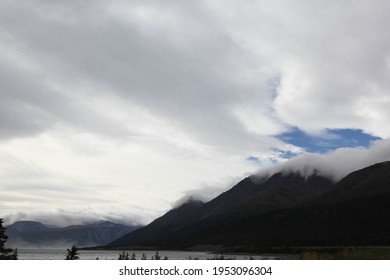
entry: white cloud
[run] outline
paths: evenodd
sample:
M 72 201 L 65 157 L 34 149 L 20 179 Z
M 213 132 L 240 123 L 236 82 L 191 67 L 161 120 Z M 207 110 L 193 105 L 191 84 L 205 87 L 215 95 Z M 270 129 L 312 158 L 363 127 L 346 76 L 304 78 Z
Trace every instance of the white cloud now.
M 350 173 L 374 164 L 386 161 L 390 161 L 390 139 L 374 141 L 369 148 L 340 148 L 326 154 L 305 153 L 282 163 L 268 168 L 264 168 L 256 173 L 259 178 L 265 176 L 267 177 L 279 172 L 296 172 L 306 177 L 311 175 L 316 172 L 320 175 L 330 178 L 335 181 L 338 181 Z
M 390 4 L 386 1 L 363 2 L 349 1 L 328 1 L 323 3 L 301 0 L 303 1 L 252 1 L 244 4 L 233 1 L 212 1 L 219 16 L 218 18 L 231 35 L 234 41 L 253 55 L 253 59 L 259 68 L 268 69 L 268 73 L 275 73 L 280 79 L 274 103 L 274 109 L 283 122 L 307 131 L 314 132 L 328 128 L 360 128 L 366 132 L 386 138 L 390 136 L 390 130 L 383 125 L 390 120 L 390 114 L 386 108 L 390 101 L 387 93 L 390 85 L 388 76 L 390 51 L 386 46 L 390 44 L 390 37 L 380 31 L 390 22 L 386 13 Z
M 390 38 L 382 31 L 388 24 L 389 3 L 380 0 L 368 3 L 329 1 L 320 4 L 305 0 L 295 1 L 172 1 L 168 4 L 162 1 L 1 1 L 0 6 L 0 162 L 0 193 L 10 200 L 0 199 L 0 204 L 5 212 L 19 211 L 40 212 L 42 207 L 54 214 L 58 204 L 69 204 L 69 208 L 76 209 L 88 201 L 99 209 L 90 213 L 101 213 L 112 208 L 120 216 L 143 215 L 146 222 L 169 208 L 171 203 L 190 190 L 200 188 L 203 181 L 209 182 L 244 175 L 258 167 L 246 160 L 249 156 L 257 157 L 262 167 L 283 161 L 283 152 L 302 153 L 302 149 L 285 143 L 273 136 L 294 127 L 313 133 L 320 133 L 327 128 L 355 128 L 385 138 L 390 136 L 389 92 Z M 63 201 L 53 190 L 66 194 Z M 42 191 L 41 198 L 35 195 L 37 189 Z M 99 203 L 101 197 L 109 201 Z

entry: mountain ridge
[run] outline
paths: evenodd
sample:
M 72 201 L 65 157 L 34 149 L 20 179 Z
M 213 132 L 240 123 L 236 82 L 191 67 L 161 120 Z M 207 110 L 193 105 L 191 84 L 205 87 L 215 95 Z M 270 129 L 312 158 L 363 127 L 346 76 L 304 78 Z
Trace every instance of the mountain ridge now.
M 179 213 L 179 207 L 174 213 L 170 211 L 150 224 L 140 229 L 125 235 L 120 239 L 107 244 L 107 248 L 139 246 L 153 246 L 163 248 L 185 249 L 202 245 L 223 246 L 253 245 L 260 246 L 301 244 L 299 245 L 320 244 L 342 244 L 341 240 L 347 240 L 349 235 L 354 243 L 378 243 L 376 236 L 381 230 L 388 233 L 388 227 L 382 225 L 390 211 L 390 176 L 390 162 L 383 162 L 352 172 L 336 183 L 329 179 L 314 173 L 306 178 L 296 173 L 283 174 L 281 172 L 274 174 L 264 181 L 256 182 L 253 177 L 247 177 L 233 187 L 189 214 L 186 219 L 184 213 Z M 168 213 L 171 217 L 176 213 L 182 215 L 183 222 L 171 227 L 166 223 Z M 373 209 L 382 209 L 386 214 L 376 214 L 372 210 L 362 211 L 365 204 Z M 366 223 L 367 227 L 359 224 L 359 218 Z
M 36 221 L 19 221 L 7 226 L 7 234 L 9 238 L 8 243 L 13 246 L 26 248 L 31 247 L 53 247 L 74 245 L 79 246 L 92 246 L 103 245 L 124 235 L 138 228 L 138 226 L 125 226 L 121 224 L 114 223 L 107 221 L 103 221 L 82 225 L 71 225 L 64 227 L 56 227 L 48 226 Z

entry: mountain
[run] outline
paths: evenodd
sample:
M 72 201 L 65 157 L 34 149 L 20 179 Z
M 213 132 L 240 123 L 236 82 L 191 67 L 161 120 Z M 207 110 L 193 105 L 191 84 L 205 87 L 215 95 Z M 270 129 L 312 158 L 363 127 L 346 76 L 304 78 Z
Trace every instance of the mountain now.
M 285 174 L 281 173 L 277 173 L 267 179 L 252 177 L 245 178 L 230 190 L 222 194 L 205 205 L 201 212 L 201 219 L 217 219 L 226 218 L 233 219 L 231 218 L 239 219 L 244 216 L 248 216 L 283 208 L 289 208 L 299 204 L 306 200 L 317 197 L 333 186 L 333 181 L 322 176 L 315 174 L 305 178 L 298 174 L 294 173 Z
M 106 244 L 132 231 L 139 227 L 131 227 L 106 221 L 97 222 L 85 225 L 73 225 L 65 227 L 61 227 L 57 228 L 44 225 L 42 223 L 31 221 L 20 221 L 7 226 L 7 234 L 9 238 L 8 242 L 13 246 L 22 247 L 40 247 L 44 246 L 55 247 L 60 247 L 72 245 L 81 246 L 93 246 Z
M 246 178 L 229 190 L 207 203 L 199 203 L 190 202 L 170 211 L 147 226 L 124 236 L 107 245 L 110 247 L 119 247 L 135 245 L 140 246 L 171 246 L 171 240 L 175 240 L 175 246 L 179 244 L 181 239 L 186 240 L 187 236 L 195 235 L 199 235 L 213 228 L 224 228 L 227 224 L 239 223 L 242 219 L 264 213 L 276 210 L 295 206 L 309 199 L 315 198 L 331 188 L 334 184 L 331 180 L 316 174 L 314 174 L 306 178 L 294 173 L 288 174 L 278 173 L 269 178 L 257 178 L 253 176 Z
M 16 222 L 13 224 L 8 226 L 7 228 L 7 232 L 17 232 L 30 231 L 34 231 L 46 229 L 48 227 L 39 222 L 31 221 L 18 221 L 20 222 Z
M 247 177 L 231 189 L 205 204 L 186 204 L 170 211 L 147 226 L 128 234 L 108 244 L 107 248 L 140 246 L 157 248 L 178 249 L 247 246 L 283 246 L 302 245 L 306 246 L 319 245 L 390 245 L 390 162 L 383 162 L 351 173 L 336 183 L 315 173 L 306 178 L 296 173 L 278 173 L 268 178 Z
M 211 239 L 205 234 L 197 239 L 203 238 L 202 242 L 214 242 L 220 238 L 224 238 L 224 243 L 229 246 L 240 243 L 245 245 L 270 246 L 287 246 L 292 244 L 312 246 L 341 245 L 382 245 L 389 246 L 390 240 L 390 162 L 382 162 L 354 172 L 346 176 L 331 189 L 316 199 L 308 201 L 294 208 L 284 209 L 253 217 L 249 217 L 241 221 L 239 226 L 246 229 L 250 234 L 240 230 L 236 230 L 237 224 L 230 224 L 224 229 L 231 233 L 227 236 L 220 232 Z
M 359 198 L 366 198 L 386 193 L 390 191 L 390 162 L 382 162 L 351 173 L 345 177 L 337 184 L 337 188 L 333 189 L 321 197 L 321 201 L 318 203 L 325 204 L 331 204 Z

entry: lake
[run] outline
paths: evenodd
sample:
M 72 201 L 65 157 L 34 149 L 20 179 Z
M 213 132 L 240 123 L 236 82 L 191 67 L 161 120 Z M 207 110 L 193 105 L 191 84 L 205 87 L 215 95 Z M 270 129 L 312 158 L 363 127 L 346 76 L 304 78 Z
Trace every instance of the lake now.
M 64 260 L 67 253 L 67 249 L 40 249 L 18 249 L 18 259 L 23 260 Z M 202 251 L 159 251 L 159 255 L 163 258 L 166 256 L 171 260 L 182 260 L 189 259 L 190 255 L 193 258 L 197 258 L 201 260 L 205 260 L 214 257 L 215 255 L 211 253 Z M 122 251 L 102 250 L 79 250 L 79 256 L 81 260 L 116 260 Z M 251 256 L 247 255 L 231 254 L 224 254 L 225 259 L 230 259 L 245 260 L 250 258 Z M 156 252 L 154 251 L 134 251 L 136 254 L 136 258 L 140 259 L 143 253 L 145 253 L 149 261 Z M 273 259 L 278 258 L 274 255 L 257 255 L 252 258 L 255 259 Z M 133 251 L 128 251 L 130 256 Z

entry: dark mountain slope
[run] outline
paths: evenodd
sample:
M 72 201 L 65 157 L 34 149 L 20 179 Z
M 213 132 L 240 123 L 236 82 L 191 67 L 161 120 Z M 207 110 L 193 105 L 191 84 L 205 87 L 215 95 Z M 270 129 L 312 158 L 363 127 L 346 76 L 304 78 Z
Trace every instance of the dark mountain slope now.
M 230 247 L 239 245 L 256 246 L 291 246 L 298 245 L 302 246 L 323 245 L 390 245 L 390 164 L 385 162 L 351 173 L 318 199 L 292 208 L 287 208 L 252 216 L 247 216 L 240 220 L 208 227 L 201 230 L 187 230 L 187 234 L 181 238 L 168 240 L 163 245 L 169 248 L 186 248 L 202 244 L 210 244 Z
M 342 245 L 390 245 L 390 162 L 384 162 L 353 172 L 335 184 L 320 176 L 314 175 L 304 178 L 297 174 L 276 174 L 265 180 L 257 182 L 251 178 L 246 178 L 231 189 L 204 205 L 189 211 L 179 208 L 169 212 L 149 225 L 110 244 L 111 247 L 132 246 L 150 246 L 175 249 L 193 248 L 197 246 L 226 246 L 230 247 L 242 245 L 247 246 Z M 182 217 L 175 220 L 174 226 L 168 226 L 170 215 Z M 159 224 L 165 225 L 164 229 Z
M 275 174 L 262 184 L 263 191 L 256 190 L 251 192 L 243 203 L 241 203 L 240 208 L 243 209 L 244 216 L 258 215 L 258 214 L 274 210 L 293 207 L 303 202 L 304 201 L 318 197 L 333 186 L 333 182 L 329 179 L 315 174 L 305 178 L 298 174 L 294 173 L 284 174 L 279 173 Z
M 191 200 L 177 208 L 171 210 L 161 217 L 155 220 L 147 226 L 134 231 L 132 235 L 127 234 L 116 240 L 110 243 L 109 247 L 126 246 L 128 244 L 136 242 L 140 245 L 147 243 L 151 245 L 156 244 L 168 237 L 173 233 L 181 229 L 190 222 L 197 216 L 199 209 L 202 209 L 203 203 L 195 200 Z
M 330 190 L 320 197 L 316 202 L 316 204 L 329 204 L 336 203 L 359 198 L 367 198 L 376 195 L 389 192 L 390 190 L 390 162 L 382 162 L 351 173 L 344 178 L 337 184 L 335 188 Z
M 287 174 L 277 173 L 267 179 L 262 178 L 250 177 L 244 179 L 231 189 L 205 204 L 200 213 L 200 219 L 219 219 L 225 217 L 231 219 L 235 217 L 240 219 L 243 216 L 257 214 L 283 208 L 287 208 L 295 206 L 305 200 L 313 198 L 320 195 L 331 188 L 333 182 L 326 178 L 315 174 L 306 178 L 294 173 Z
M 365 245 L 390 245 L 390 192 L 364 199 L 351 200 L 347 202 L 319 207 L 284 209 L 245 218 L 241 220 L 216 226 L 211 226 L 199 231 L 189 231 L 181 238 L 167 240 L 161 245 L 165 248 L 179 249 L 195 247 L 201 245 L 206 245 L 230 247 L 239 246 L 256 246 L 260 247 L 277 246 L 294 246 Z
M 285 175 L 278 173 L 267 179 L 259 179 L 252 177 L 246 178 L 232 188 L 206 204 L 185 204 L 177 209 L 173 209 L 163 216 L 157 219 L 147 226 L 124 236 L 107 245 L 110 247 L 118 247 L 134 245 L 142 246 L 147 245 L 152 246 L 166 244 L 170 243 L 170 240 L 177 240 L 193 234 L 199 235 L 203 232 L 207 232 L 211 228 L 224 228 L 227 224 L 231 224 L 239 221 L 245 218 L 276 210 L 294 206 L 306 199 L 317 197 L 332 186 L 333 182 L 321 176 L 315 175 L 305 178 L 297 174 L 289 174 Z

